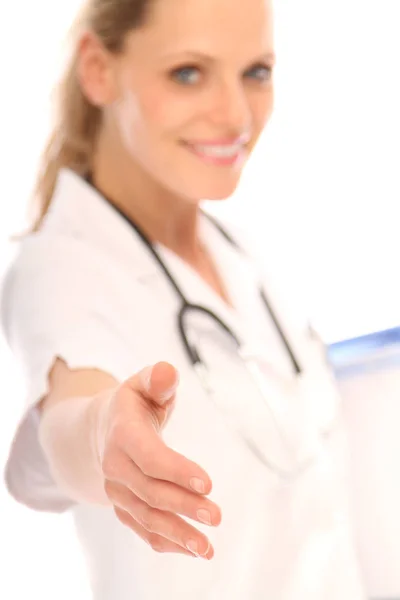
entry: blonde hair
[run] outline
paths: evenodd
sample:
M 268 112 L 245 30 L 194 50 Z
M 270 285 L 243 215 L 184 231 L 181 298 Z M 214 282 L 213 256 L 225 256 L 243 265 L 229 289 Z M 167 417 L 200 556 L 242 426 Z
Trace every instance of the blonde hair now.
M 88 29 L 94 33 L 108 51 L 117 53 L 122 51 L 126 35 L 129 31 L 142 25 L 147 17 L 149 6 L 154 0 L 88 0 L 78 16 L 70 32 L 70 41 L 72 45 L 71 57 L 64 74 L 56 88 L 54 97 L 55 123 L 46 145 L 39 164 L 39 172 L 34 191 L 34 230 L 38 229 L 49 208 L 60 169 L 67 167 L 80 174 L 90 171 L 96 140 L 102 116 L 101 109 L 90 103 L 82 91 L 77 75 L 78 45 L 82 32 Z

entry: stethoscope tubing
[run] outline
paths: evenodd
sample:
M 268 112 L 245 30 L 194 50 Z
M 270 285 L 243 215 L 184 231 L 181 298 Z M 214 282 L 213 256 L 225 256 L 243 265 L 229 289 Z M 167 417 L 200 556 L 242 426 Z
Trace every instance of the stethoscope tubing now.
M 241 350 L 242 344 L 238 337 L 226 323 L 217 315 L 211 310 L 206 307 L 189 302 L 182 290 L 162 259 L 152 243 L 137 224 L 133 221 L 109 199 L 99 192 L 105 200 L 125 221 L 137 234 L 141 239 L 146 248 L 150 251 L 168 281 L 181 301 L 181 306 L 178 312 L 177 319 L 178 330 L 187 355 L 192 366 L 203 362 L 195 346 L 189 343 L 184 321 L 189 312 L 196 313 L 200 313 L 206 315 L 210 318 L 223 330 L 230 336 L 239 351 Z M 267 312 L 271 318 L 281 340 L 289 356 L 295 375 L 301 374 L 302 369 L 293 349 L 267 297 L 264 289 L 260 285 L 259 290 L 260 298 Z M 206 216 L 214 225 L 225 239 L 240 251 L 240 247 L 237 243 L 223 227 L 213 218 L 206 214 Z M 95 188 L 90 174 L 86 178 L 87 183 Z

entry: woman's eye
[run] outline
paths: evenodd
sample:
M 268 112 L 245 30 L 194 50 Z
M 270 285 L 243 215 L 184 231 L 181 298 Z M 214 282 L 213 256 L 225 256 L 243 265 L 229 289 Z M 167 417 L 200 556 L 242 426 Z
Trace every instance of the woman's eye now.
M 265 82 L 270 80 L 272 75 L 272 67 L 265 65 L 257 65 L 252 68 L 246 72 L 246 76 L 257 80 L 261 82 Z
M 200 76 L 200 70 L 196 67 L 191 66 L 187 66 L 177 69 L 172 72 L 173 79 L 179 83 L 192 85 L 198 83 Z

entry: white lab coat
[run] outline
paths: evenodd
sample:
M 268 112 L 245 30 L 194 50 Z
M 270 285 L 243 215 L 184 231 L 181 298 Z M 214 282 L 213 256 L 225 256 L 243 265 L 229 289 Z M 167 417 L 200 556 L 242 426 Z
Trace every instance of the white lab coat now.
M 340 423 L 326 445 L 320 460 L 294 481 L 285 482 L 261 463 L 228 425 L 222 412 L 210 401 L 189 364 L 176 328 L 179 300 L 152 257 L 133 230 L 89 185 L 67 169 L 60 176 L 51 209 L 41 231 L 25 240 L 5 280 L 2 305 L 3 330 L 26 376 L 27 406 L 9 458 L 6 481 L 13 496 L 33 507 L 53 511 L 72 510 L 81 544 L 85 550 L 95 600 L 330 600 L 364 600 L 364 596 L 348 515 L 344 440 Z M 199 525 L 210 537 L 215 549 L 215 558 L 209 562 L 178 555 L 157 554 L 117 520 L 111 508 L 72 504 L 55 485 L 36 439 L 38 417 L 34 406 L 46 391 L 48 371 L 56 355 L 61 357 L 73 368 L 99 368 L 121 381 L 146 365 L 167 359 L 179 369 L 181 377 L 177 406 L 164 434 L 167 443 L 205 468 L 214 482 L 212 497 L 222 508 L 223 522 L 216 530 Z M 289 374 L 289 359 L 259 298 L 253 261 L 233 248 L 206 219 L 202 224 L 202 237 L 217 262 L 236 310 L 231 310 L 188 266 L 164 247 L 157 248 L 189 300 L 208 307 L 221 317 L 248 345 L 262 349 L 264 359 L 281 373 Z M 250 386 L 232 348 L 222 343 L 217 333 L 207 339 L 207 362 L 214 367 L 216 388 L 238 421 L 258 414 Z M 265 281 L 267 293 L 274 302 L 284 328 L 309 373 L 320 360 L 305 327 L 288 313 L 269 281 Z M 323 406 L 331 391 L 327 370 L 324 374 L 326 389 L 318 395 L 318 407 Z M 270 423 L 257 419 L 265 429 L 267 442 Z

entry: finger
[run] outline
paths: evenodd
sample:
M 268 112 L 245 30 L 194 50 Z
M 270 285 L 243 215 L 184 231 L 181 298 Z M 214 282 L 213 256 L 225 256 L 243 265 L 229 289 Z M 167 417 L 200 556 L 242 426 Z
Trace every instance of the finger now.
M 140 469 L 147 476 L 152 478 L 170 482 L 199 494 L 210 494 L 212 487 L 212 483 L 210 477 L 200 466 L 168 447 L 157 433 L 149 420 L 148 424 L 141 419 L 125 423 L 118 445 Z
M 192 526 L 183 519 L 171 513 L 152 508 L 131 492 L 125 487 L 116 485 L 113 499 L 113 503 L 130 514 L 138 524 L 150 534 L 155 534 L 161 536 L 201 557 L 208 556 L 211 545 L 207 537 Z
M 128 387 L 137 393 L 141 394 L 145 399 L 150 400 L 161 406 L 163 406 L 174 397 L 179 383 L 179 376 L 177 371 L 171 364 L 164 362 L 160 362 L 155 365 L 147 367 L 125 382 Z
M 172 483 L 152 478 L 144 474 L 139 467 L 129 460 L 127 456 L 121 453 L 118 462 L 118 475 L 114 480 L 130 489 L 134 494 L 151 507 L 161 510 L 179 514 L 204 524 L 216 526 L 220 524 L 221 520 L 221 511 L 219 507 L 209 499 L 187 490 Z
M 189 556 L 196 557 L 193 553 L 186 549 L 156 534 L 151 534 L 137 523 L 133 517 L 126 511 L 118 507 L 114 507 L 114 512 L 123 525 L 127 526 L 155 550 L 156 552 L 165 553 L 169 552 L 183 554 Z

